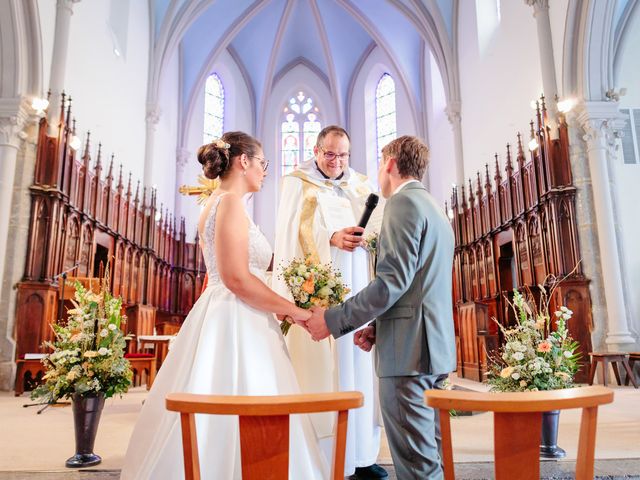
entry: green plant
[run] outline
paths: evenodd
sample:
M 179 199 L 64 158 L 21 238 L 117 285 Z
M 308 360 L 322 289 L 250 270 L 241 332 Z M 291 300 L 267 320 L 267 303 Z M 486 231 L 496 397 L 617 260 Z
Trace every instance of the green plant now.
M 42 360 L 45 367 L 44 383 L 33 391 L 31 397 L 52 403 L 63 397 L 69 398 L 74 394 L 89 394 L 101 392 L 107 397 L 126 392 L 131 383 L 132 375 L 130 364 L 124 357 L 125 337 L 120 328 L 123 318 L 121 311 L 122 300 L 112 296 L 108 289 L 109 279 L 108 269 L 101 283 L 100 291 L 96 293 L 83 287 L 78 281 L 75 285 L 75 297 L 72 302 L 75 308 L 68 310 L 69 318 L 65 326 L 52 324 L 55 336 L 54 342 L 45 342 L 44 346 L 52 351 Z

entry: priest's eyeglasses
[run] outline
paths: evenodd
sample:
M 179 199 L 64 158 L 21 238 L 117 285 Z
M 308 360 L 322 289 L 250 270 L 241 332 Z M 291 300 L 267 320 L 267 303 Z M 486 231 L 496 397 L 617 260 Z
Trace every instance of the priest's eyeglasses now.
M 251 158 L 254 158 L 260 160 L 260 163 L 264 171 L 266 172 L 270 161 L 262 157 L 255 156 L 251 156 Z
M 346 152 L 344 153 L 338 154 L 334 152 L 325 150 L 323 147 L 319 147 L 320 149 L 323 153 L 325 159 L 329 161 L 336 159 L 341 160 L 339 161 L 344 161 L 348 160 L 350 156 L 350 152 Z

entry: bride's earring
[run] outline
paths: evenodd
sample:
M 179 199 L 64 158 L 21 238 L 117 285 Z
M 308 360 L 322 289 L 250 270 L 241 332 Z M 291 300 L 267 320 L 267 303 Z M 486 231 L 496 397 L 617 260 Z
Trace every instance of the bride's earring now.
M 247 172 L 247 171 L 246 167 L 243 171 L 243 175 L 246 176 Z

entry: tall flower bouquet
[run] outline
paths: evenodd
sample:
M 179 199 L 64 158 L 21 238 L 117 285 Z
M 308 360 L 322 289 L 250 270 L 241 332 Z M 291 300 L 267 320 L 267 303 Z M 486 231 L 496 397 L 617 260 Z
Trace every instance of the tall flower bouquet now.
M 571 319 L 573 312 L 565 306 L 561 306 L 550 316 L 549 311 L 549 295 L 544 286 L 540 285 L 541 297 L 537 306 L 530 291 L 523 295 L 515 290 L 512 306 L 516 317 L 516 325 L 511 328 L 500 327 L 505 339 L 504 345 L 490 367 L 488 382 L 494 391 L 505 392 L 532 391 L 569 388 L 574 386 L 574 376 L 579 368 L 580 355 L 577 342 L 572 339 L 568 332 L 567 323 Z
M 285 282 L 289 289 L 297 306 L 306 309 L 316 306 L 327 308 L 342 303 L 350 291 L 342 281 L 341 273 L 333 269 L 330 264 L 315 264 L 308 255 L 305 260 L 294 259 L 286 266 L 282 268 L 281 277 Z M 291 325 L 286 321 L 282 321 L 281 328 L 283 335 L 287 334 Z
M 123 318 L 121 314 L 121 299 L 113 297 L 108 289 L 109 277 L 107 270 L 98 293 L 86 289 L 79 282 L 75 282 L 75 297 L 72 301 L 74 308 L 68 310 L 69 318 L 66 325 L 52 325 L 55 335 L 54 342 L 45 342 L 45 346 L 53 351 L 42 360 L 46 371 L 43 383 L 32 392 L 32 398 L 52 403 L 63 397 L 69 398 L 76 394 L 86 396 L 101 393 L 106 398 L 126 392 L 131 383 L 132 375 L 130 364 L 124 357 L 125 337 L 120 328 Z

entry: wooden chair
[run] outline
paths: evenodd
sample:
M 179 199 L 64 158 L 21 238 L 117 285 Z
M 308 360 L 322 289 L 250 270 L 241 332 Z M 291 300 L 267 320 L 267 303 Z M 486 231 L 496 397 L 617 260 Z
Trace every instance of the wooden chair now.
M 618 362 L 624 367 L 628 379 L 630 379 L 635 388 L 639 388 L 636 382 L 631 369 L 628 358 L 629 354 L 622 352 L 590 352 L 589 355 L 591 359 L 590 370 L 589 385 L 593 385 L 598 363 L 602 364 L 603 370 L 603 385 L 607 387 L 608 365 L 610 362 L 617 382 L 621 386 L 622 384 L 618 366 Z
M 156 361 L 156 354 L 135 353 L 131 354 L 128 353 L 123 356 L 129 361 L 134 374 L 133 383 L 134 387 L 137 382 L 142 382 L 142 374 L 146 371 L 146 389 L 149 390 L 152 386 L 157 372 Z
M 166 406 L 168 410 L 180 413 L 181 417 L 185 478 L 189 480 L 200 480 L 197 438 L 195 424 L 195 414 L 239 415 L 242 474 L 243 480 L 280 480 L 288 478 L 289 451 L 289 423 L 291 414 L 301 414 L 338 411 L 336 439 L 332 470 L 332 479 L 344 479 L 344 469 L 348 410 L 361 407 L 363 403 L 363 395 L 359 392 L 338 392 L 332 393 L 271 396 L 218 396 L 180 393 L 170 393 L 166 398 Z
M 594 463 L 597 410 L 599 405 L 607 404 L 613 402 L 613 390 L 600 386 L 548 391 L 508 393 L 474 392 L 450 390 L 430 390 L 425 392 L 426 405 L 440 410 L 444 475 L 446 480 L 455 479 L 449 413 L 451 409 L 466 411 L 494 411 L 494 444 L 495 478 L 499 480 L 537 480 L 540 476 L 539 455 L 543 412 L 562 409 L 582 408 L 582 414 L 576 466 L 576 480 L 594 479 Z
M 26 360 L 22 358 L 15 361 L 17 366 L 14 393 L 15 396 L 19 396 L 24 393 L 24 389 L 26 377 L 29 377 L 34 382 L 40 382 L 45 373 L 44 366 L 41 361 L 42 360 L 36 359 Z
M 629 352 L 629 367 L 630 373 L 628 370 L 625 382 L 625 386 L 629 385 L 630 380 L 634 381 L 634 385 L 640 382 L 640 380 L 637 380 L 634 376 L 634 367 L 636 362 L 640 362 L 640 352 Z

